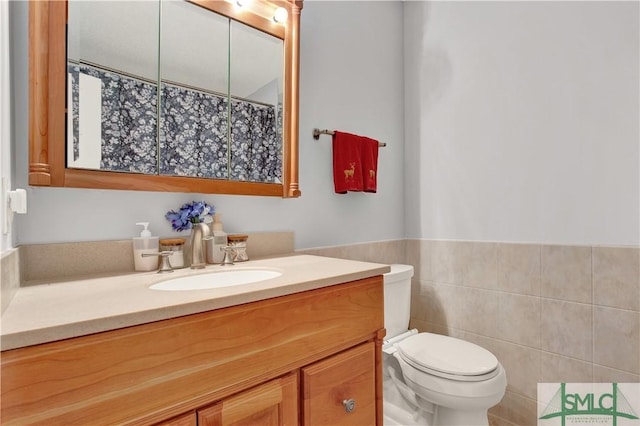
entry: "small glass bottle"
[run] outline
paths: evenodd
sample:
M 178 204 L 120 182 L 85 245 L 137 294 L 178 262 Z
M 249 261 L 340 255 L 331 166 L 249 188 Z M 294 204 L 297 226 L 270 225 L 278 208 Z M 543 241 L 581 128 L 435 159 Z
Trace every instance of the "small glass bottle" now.
M 249 235 L 235 234 L 227 236 L 229 246 L 234 248 L 234 252 L 235 254 L 234 258 L 234 262 L 240 262 L 250 260 L 246 251 L 248 236 Z
M 184 246 L 186 239 L 182 238 L 175 238 L 171 239 L 162 239 L 159 241 L 160 245 L 160 251 L 172 251 L 173 253 L 168 259 L 170 264 L 173 269 L 179 269 L 185 267 L 184 251 Z

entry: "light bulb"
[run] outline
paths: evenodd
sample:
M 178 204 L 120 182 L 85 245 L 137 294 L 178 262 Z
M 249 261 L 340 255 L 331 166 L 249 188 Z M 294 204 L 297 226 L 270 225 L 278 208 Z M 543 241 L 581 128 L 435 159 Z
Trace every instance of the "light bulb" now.
M 288 13 L 286 9 L 283 7 L 278 7 L 275 12 L 273 18 L 274 21 L 278 23 L 282 23 L 286 22 L 288 17 Z

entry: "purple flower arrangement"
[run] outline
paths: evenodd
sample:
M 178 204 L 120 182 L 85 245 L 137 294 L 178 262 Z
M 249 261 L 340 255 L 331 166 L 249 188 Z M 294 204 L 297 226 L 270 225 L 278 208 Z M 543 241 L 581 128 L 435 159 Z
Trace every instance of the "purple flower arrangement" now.
M 184 204 L 177 212 L 172 210 L 166 213 L 165 217 L 171 224 L 175 231 L 182 231 L 192 229 L 192 224 L 204 222 L 206 217 L 214 214 L 214 207 L 208 204 L 204 201 L 192 201 L 194 202 Z

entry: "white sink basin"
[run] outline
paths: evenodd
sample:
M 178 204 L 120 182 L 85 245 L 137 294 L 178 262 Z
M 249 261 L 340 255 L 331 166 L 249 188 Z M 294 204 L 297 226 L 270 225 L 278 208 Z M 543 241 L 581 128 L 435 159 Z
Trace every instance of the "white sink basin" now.
M 251 269 L 239 269 L 235 270 L 219 271 L 196 275 L 182 277 L 160 282 L 152 285 L 148 288 L 155 290 L 172 291 L 200 290 L 219 288 L 242 285 L 267 280 L 281 276 L 281 273 L 273 270 Z

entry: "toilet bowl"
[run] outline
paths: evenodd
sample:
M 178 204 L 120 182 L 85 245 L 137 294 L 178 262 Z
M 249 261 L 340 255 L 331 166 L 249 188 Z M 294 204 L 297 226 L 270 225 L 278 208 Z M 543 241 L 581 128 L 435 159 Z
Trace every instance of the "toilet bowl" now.
M 491 352 L 475 344 L 456 338 L 430 333 L 419 333 L 415 330 L 408 330 L 410 298 L 410 282 L 414 269 L 409 265 L 391 265 L 391 272 L 385 275 L 385 325 L 388 334 L 383 347 L 384 389 L 384 425 L 446 425 L 457 426 L 488 425 L 487 410 L 498 403 L 504 395 L 506 387 L 506 374 L 503 367 Z

